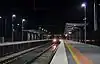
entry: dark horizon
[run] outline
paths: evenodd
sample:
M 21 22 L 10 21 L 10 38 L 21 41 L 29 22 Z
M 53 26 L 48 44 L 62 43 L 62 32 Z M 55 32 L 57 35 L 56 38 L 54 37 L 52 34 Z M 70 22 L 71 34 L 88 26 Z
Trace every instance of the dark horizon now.
M 64 31 L 64 27 L 66 22 L 73 22 L 77 23 L 75 22 L 83 23 L 84 13 L 83 8 L 81 8 L 81 4 L 85 1 L 83 0 L 74 0 L 76 1 L 70 0 L 71 1 L 64 0 L 60 1 L 62 0 L 57 0 L 53 1 L 53 0 L 48 1 L 44 0 L 40 1 L 42 0 L 36 0 L 35 7 L 34 6 L 34 0 L 21 0 L 19 1 L 15 0 L 5 1 L 3 0 L 0 4 L 0 9 L 1 7 L 0 14 L 2 16 L 8 16 L 6 17 L 11 18 L 12 13 L 13 14 L 17 14 L 15 15 L 20 16 L 27 18 L 28 20 L 28 24 L 26 28 L 29 29 L 36 28 L 38 28 L 34 26 L 44 25 L 42 26 L 52 32 L 57 33 L 63 33 Z M 87 21 L 89 24 L 87 27 L 88 32 L 94 31 L 93 30 L 93 1 L 87 1 Z M 99 18 L 100 16 L 98 11 L 98 24 L 100 23 Z M 53 26 L 48 26 L 48 25 L 52 25 Z M 98 1 L 97 4 L 99 3 Z M 98 9 L 99 11 L 99 6 Z M 53 28 L 55 29 L 52 29 Z

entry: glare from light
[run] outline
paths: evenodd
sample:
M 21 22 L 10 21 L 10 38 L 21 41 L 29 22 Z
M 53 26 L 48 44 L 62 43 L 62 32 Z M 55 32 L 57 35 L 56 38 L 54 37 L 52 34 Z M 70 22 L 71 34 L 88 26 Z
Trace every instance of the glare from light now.
M 54 47 L 53 45 L 53 49 L 55 49 L 56 48 L 56 44 Z
M 15 31 L 15 29 L 12 30 Z
M 44 31 L 46 31 L 45 29 Z
M 13 13 L 12 17 L 16 17 L 15 13 L 14 15 Z
M 51 35 L 48 35 L 49 38 Z
M 42 30 L 44 30 L 43 27 Z
M 69 34 L 72 34 L 72 32 L 69 32 Z
M 47 29 L 46 32 L 48 32 Z
M 60 43 L 62 40 L 63 39 L 59 39 Z
M 53 42 L 56 42 L 57 40 L 58 39 L 53 39 Z
M 86 20 L 87 18 L 86 17 L 82 20 Z
M 12 24 L 12 27 L 14 27 L 14 24 Z
M 21 24 L 16 24 L 19 26 Z
M 85 40 L 88 42 L 90 42 L 90 40 Z
M 84 8 L 86 7 L 86 3 L 82 3 L 81 7 L 85 7 Z
M 38 28 L 41 29 L 41 27 Z
M 55 45 L 54 45 L 52 46 L 52 50 L 54 50 L 58 47 Z
M 61 36 L 63 35 L 58 35 Z
M 95 40 L 92 40 L 93 43 Z
M 74 26 L 76 26 L 75 24 Z
M 68 35 L 69 34 L 65 34 L 66 38 Z
M 24 22 L 27 20 L 23 19 L 21 20 Z
M 0 18 L 2 18 L 1 15 Z

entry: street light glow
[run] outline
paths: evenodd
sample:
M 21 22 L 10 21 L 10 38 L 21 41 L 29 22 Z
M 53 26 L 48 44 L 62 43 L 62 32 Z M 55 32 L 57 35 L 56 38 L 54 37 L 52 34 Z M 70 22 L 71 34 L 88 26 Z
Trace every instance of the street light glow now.
M 72 31 L 74 29 L 72 26 Z
M 0 18 L 2 18 L 1 15 Z
M 47 30 L 43 30 L 46 32 L 47 32 Z
M 75 24 L 74 26 L 76 26 Z
M 68 35 L 69 34 L 65 34 L 66 38 Z
M 86 7 L 86 3 L 82 3 L 81 7 Z
M 69 32 L 70 35 L 72 32 Z
M 23 22 L 27 20 L 23 19 L 22 19 Z
M 14 27 L 14 24 L 12 24 L 12 27 Z
M 18 26 L 20 25 L 18 24 L 17 24 Z
M 15 31 L 15 29 L 12 30 Z
M 43 27 L 42 30 L 44 30 Z
M 46 31 L 47 33 L 47 30 Z
M 38 28 L 41 29 L 41 27 Z
M 87 18 L 86 17 L 82 20 L 86 20 Z
M 45 30 L 44 30 L 45 32 L 47 31 Z
M 15 13 L 14 15 L 13 13 L 12 17 L 16 17 Z

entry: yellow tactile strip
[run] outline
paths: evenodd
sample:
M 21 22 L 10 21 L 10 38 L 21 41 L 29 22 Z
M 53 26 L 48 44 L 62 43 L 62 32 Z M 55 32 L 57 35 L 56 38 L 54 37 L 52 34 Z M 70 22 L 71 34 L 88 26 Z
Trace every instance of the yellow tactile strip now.
M 85 56 L 81 53 L 80 52 L 79 50 L 73 47 L 72 46 L 72 45 L 66 42 L 65 43 L 65 44 L 68 49 L 72 55 L 73 59 L 75 60 L 76 64 L 93 64 L 92 60 L 90 60 Z

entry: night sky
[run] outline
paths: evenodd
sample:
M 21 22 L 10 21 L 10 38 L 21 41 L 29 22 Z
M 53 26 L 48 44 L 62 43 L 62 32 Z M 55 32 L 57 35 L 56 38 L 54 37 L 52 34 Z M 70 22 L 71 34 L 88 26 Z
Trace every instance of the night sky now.
M 82 20 L 84 17 L 84 13 L 83 8 L 81 8 L 82 1 L 83 2 L 86 0 L 35 0 L 37 1 L 31 0 L 0 0 L 0 10 L 1 8 L 0 13 L 2 15 L 9 16 L 14 13 L 15 14 L 19 16 L 22 16 L 28 19 L 28 22 L 27 29 L 31 29 L 36 28 L 39 26 L 41 26 L 50 31 L 54 33 L 63 33 L 65 24 L 67 22 L 77 22 L 81 23 L 85 22 Z M 87 0 L 87 22 L 89 23 L 88 30 L 89 28 L 88 32 L 89 31 L 93 30 L 93 1 L 91 0 Z

